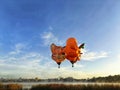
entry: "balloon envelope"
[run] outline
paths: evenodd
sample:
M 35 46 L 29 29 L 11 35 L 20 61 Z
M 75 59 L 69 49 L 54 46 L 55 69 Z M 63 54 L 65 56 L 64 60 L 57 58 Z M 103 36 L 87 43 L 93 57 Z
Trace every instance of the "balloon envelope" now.
M 80 55 L 81 52 L 79 47 L 78 46 L 77 42 L 75 38 L 68 38 L 68 40 L 66 42 L 65 53 L 66 57 L 65 55 L 66 59 L 67 59 L 73 64 L 74 63 L 78 60 L 80 60 L 81 54 Z
M 64 48 L 60 46 L 56 46 L 55 44 L 51 44 L 51 48 L 52 56 L 51 56 L 54 61 L 59 65 L 61 64 L 61 62 L 65 60 L 65 57 Z

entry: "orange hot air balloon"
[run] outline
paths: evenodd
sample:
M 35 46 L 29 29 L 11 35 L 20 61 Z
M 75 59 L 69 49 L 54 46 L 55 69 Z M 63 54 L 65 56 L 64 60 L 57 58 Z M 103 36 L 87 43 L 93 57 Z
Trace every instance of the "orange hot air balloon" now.
M 82 52 L 81 54 L 81 48 L 84 48 L 84 43 L 82 44 L 78 47 L 78 46 L 77 42 L 75 38 L 71 37 L 72 38 L 68 38 L 66 42 L 66 46 L 62 47 L 63 46 L 58 46 L 53 43 L 52 45 L 51 43 L 50 49 L 51 47 L 52 56 L 51 56 L 54 61 L 58 64 L 58 68 L 60 68 L 60 66 L 61 62 L 62 62 L 66 59 L 68 59 L 72 64 L 72 68 L 73 66 L 73 64 L 79 60 L 80 60 Z
M 72 64 L 72 68 L 73 66 L 73 64 L 79 60 L 80 60 L 81 55 L 82 53 L 81 52 L 81 48 L 84 48 L 84 43 L 82 44 L 78 47 L 77 42 L 75 38 L 71 37 L 72 38 L 68 38 L 68 40 L 66 42 L 66 46 L 64 50 L 65 54 L 65 58 L 69 60 Z
M 51 48 L 52 56 L 51 56 L 54 61 L 58 64 L 58 68 L 60 68 L 60 66 L 61 62 L 65 60 L 65 58 L 64 47 L 58 46 L 54 45 L 56 44 L 51 44 Z

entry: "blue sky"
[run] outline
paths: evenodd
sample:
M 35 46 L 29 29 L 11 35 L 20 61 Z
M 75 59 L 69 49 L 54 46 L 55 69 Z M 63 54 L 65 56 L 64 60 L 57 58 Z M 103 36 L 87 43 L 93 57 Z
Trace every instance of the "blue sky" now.
M 119 41 L 120 35 L 120 0 L 74 0 L 76 1 L 70 0 L 18 0 L 1 0 L 0 3 L 0 77 L 9 78 L 17 78 L 21 77 L 26 78 L 32 78 L 36 77 L 43 78 L 72 77 L 77 78 L 87 78 L 101 76 L 120 74 L 120 39 Z M 71 63 L 67 60 L 63 62 L 60 69 L 57 68 L 57 65 L 51 58 L 50 44 L 53 43 L 64 46 L 67 38 L 74 37 L 78 40 L 78 44 L 85 43 L 85 48 L 83 51 L 84 53 L 80 61 L 76 63 L 74 68 L 71 67 Z

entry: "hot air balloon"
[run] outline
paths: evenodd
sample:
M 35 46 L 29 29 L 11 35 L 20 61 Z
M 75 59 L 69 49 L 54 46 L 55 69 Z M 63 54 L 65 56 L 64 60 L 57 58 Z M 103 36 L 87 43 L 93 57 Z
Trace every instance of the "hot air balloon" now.
M 73 66 L 73 64 L 79 60 L 80 60 L 82 52 L 81 54 L 81 48 L 84 48 L 84 43 L 82 44 L 78 47 L 78 46 L 77 42 L 75 38 L 71 37 L 72 38 L 68 38 L 66 42 L 66 46 L 64 50 L 65 54 L 65 58 L 69 60 L 72 64 L 72 68 Z
M 65 58 L 64 47 L 58 46 L 57 46 L 53 43 L 52 42 L 51 47 L 52 56 L 51 56 L 54 61 L 58 64 L 58 68 L 60 68 L 60 66 L 61 62 L 65 60 Z
M 71 37 L 72 38 L 68 38 L 66 42 L 66 46 L 62 47 L 63 46 L 58 46 L 53 43 L 51 44 L 50 49 L 51 47 L 52 56 L 51 56 L 54 61 L 58 64 L 58 68 L 60 68 L 60 66 L 61 62 L 62 62 L 66 59 L 70 61 L 72 64 L 72 68 L 74 65 L 74 63 L 80 60 L 82 52 L 81 54 L 81 48 L 84 48 L 84 43 L 79 46 L 78 47 L 77 40 L 75 38 Z

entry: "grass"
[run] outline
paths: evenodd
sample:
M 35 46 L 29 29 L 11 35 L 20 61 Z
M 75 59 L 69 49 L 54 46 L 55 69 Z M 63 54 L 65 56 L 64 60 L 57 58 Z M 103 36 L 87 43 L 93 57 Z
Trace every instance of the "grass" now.
M 0 90 L 22 90 L 22 85 L 16 84 L 8 84 L 6 85 L 0 84 Z
M 101 85 L 93 84 L 95 85 L 90 84 L 86 85 L 81 84 L 79 85 L 72 85 L 58 84 L 46 84 L 44 85 L 40 85 L 34 86 L 30 89 L 33 90 L 120 90 L 120 85 L 106 84 Z
M 78 84 L 74 85 L 70 84 L 69 85 L 65 84 L 39 84 L 41 85 L 31 86 L 33 87 L 29 90 L 120 90 L 120 85 L 118 84 Z M 0 90 L 22 90 L 22 85 L 16 84 L 11 84 L 3 85 L 5 84 L 0 84 Z

